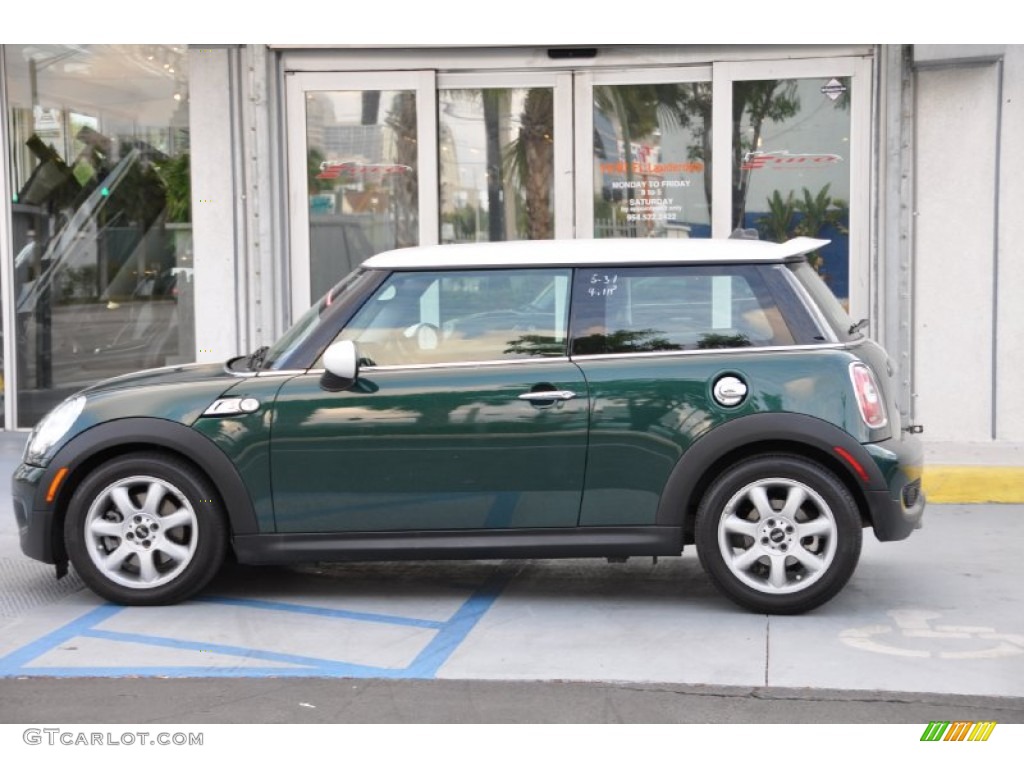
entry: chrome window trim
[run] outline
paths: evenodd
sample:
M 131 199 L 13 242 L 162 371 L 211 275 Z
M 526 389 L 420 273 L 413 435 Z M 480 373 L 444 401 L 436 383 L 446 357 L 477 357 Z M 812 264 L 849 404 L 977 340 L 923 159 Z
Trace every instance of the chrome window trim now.
M 494 367 L 504 365 L 513 365 L 555 363 L 571 363 L 570 357 L 540 357 L 461 362 L 449 362 L 399 365 L 368 366 L 360 366 L 360 375 L 364 372 L 379 372 L 449 368 Z M 326 370 L 322 367 L 299 373 L 321 374 Z
M 450 368 L 494 367 L 501 365 L 517 365 L 533 363 L 563 363 L 596 360 L 674 357 L 678 356 L 776 353 L 818 351 L 823 350 L 844 350 L 864 344 L 866 340 L 862 339 L 846 343 L 841 342 L 798 345 L 787 345 L 756 347 L 740 347 L 716 349 L 674 350 L 643 352 L 610 353 L 590 355 L 575 355 L 571 357 L 520 358 L 512 360 L 498 360 L 378 366 L 361 366 L 360 372 L 380 372 Z M 322 367 L 292 373 L 321 374 L 326 370 Z
M 306 369 L 276 369 L 253 371 L 236 371 L 225 368 L 226 372 L 235 377 L 242 378 L 260 378 L 290 376 L 300 375 L 306 373 Z
M 271 370 L 254 372 L 258 378 L 291 376 L 300 375 L 306 373 L 306 369 L 273 369 Z
M 680 356 L 741 354 L 755 354 L 789 352 L 805 352 L 809 350 L 839 350 L 848 348 L 850 344 L 836 343 L 768 346 L 758 347 L 735 347 L 715 349 L 671 350 L 640 352 L 627 352 L 586 355 L 574 355 L 571 359 L 576 362 L 595 360 L 672 357 Z

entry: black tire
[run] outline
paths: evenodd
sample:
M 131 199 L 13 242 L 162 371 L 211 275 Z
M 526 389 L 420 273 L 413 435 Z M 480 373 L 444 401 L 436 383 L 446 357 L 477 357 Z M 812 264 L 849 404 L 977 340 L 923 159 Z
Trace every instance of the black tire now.
M 773 614 L 797 614 L 819 607 L 840 592 L 856 568 L 861 551 L 862 527 L 858 507 L 848 488 L 827 467 L 799 456 L 782 454 L 757 456 L 743 461 L 717 477 L 701 500 L 696 519 L 696 542 L 701 563 L 712 582 L 731 600 L 752 611 Z
M 227 542 L 227 528 L 223 509 L 211 482 L 189 463 L 158 453 L 138 453 L 115 458 L 94 470 L 78 485 L 70 501 L 64 527 L 65 541 L 70 560 L 86 585 L 103 598 L 124 605 L 163 605 L 177 603 L 197 593 L 215 576 L 224 559 Z

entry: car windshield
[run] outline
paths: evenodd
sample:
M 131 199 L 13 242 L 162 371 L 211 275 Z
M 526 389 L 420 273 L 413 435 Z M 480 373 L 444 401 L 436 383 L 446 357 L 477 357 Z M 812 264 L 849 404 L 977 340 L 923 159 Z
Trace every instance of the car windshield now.
M 260 369 L 266 370 L 282 368 L 286 364 L 292 353 L 320 324 L 324 315 L 340 296 L 360 280 L 366 273 L 362 270 L 357 270 L 347 276 L 333 287 L 301 316 L 265 353 L 262 357 L 262 365 L 256 366 Z

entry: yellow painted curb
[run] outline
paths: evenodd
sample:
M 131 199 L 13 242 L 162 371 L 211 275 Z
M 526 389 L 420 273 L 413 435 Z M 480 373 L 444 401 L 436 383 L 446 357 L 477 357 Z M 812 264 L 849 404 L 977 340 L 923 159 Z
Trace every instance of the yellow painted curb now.
M 924 469 L 922 484 L 928 502 L 937 503 L 1005 503 L 1024 504 L 1024 467 L 925 465 Z

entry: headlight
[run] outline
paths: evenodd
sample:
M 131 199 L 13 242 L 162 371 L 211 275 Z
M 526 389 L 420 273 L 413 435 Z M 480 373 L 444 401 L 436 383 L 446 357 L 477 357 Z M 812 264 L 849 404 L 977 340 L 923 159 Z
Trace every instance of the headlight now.
M 87 398 L 82 395 L 77 395 L 64 401 L 52 410 L 36 425 L 27 442 L 23 458 L 24 463 L 40 466 L 45 466 L 44 459 L 48 451 L 67 433 L 83 410 Z

